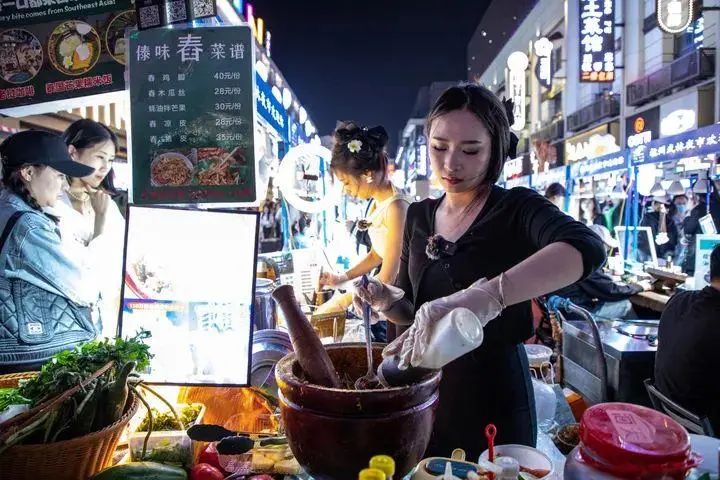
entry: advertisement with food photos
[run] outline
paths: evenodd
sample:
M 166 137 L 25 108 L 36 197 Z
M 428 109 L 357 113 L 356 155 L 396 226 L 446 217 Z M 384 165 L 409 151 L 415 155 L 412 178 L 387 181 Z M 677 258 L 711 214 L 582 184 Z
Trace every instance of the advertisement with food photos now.
M 155 383 L 184 384 L 242 385 L 248 384 L 251 341 L 251 311 L 253 303 L 259 214 L 252 212 L 233 212 L 130 205 L 128 218 L 120 331 L 122 335 L 131 335 L 143 328 L 152 334 L 148 342 L 154 355 L 149 368 L 143 374 L 145 380 Z
M 133 203 L 139 204 L 253 203 L 257 199 L 254 135 L 255 100 L 253 94 L 253 38 L 249 27 L 193 28 L 157 29 L 133 32 L 129 35 L 130 53 L 129 58 Z
M 3 2 L 0 11 L 0 110 L 15 107 L 121 90 L 125 88 L 124 74 L 126 61 L 125 30 L 135 26 L 135 13 L 130 0 L 71 1 L 16 0 L 15 2 Z

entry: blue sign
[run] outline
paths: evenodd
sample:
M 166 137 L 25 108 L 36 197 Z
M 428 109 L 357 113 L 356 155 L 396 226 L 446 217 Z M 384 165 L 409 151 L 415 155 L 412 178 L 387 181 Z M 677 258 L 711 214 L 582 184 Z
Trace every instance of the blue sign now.
M 293 117 L 288 118 L 289 124 L 289 141 L 292 146 L 295 146 L 301 143 L 300 140 L 300 132 L 301 128 L 300 124 L 295 121 Z
M 270 86 L 256 73 L 256 100 L 257 110 L 260 116 L 268 122 L 284 140 L 288 141 L 288 117 L 281 103 L 275 97 L 272 93 Z
M 570 174 L 571 178 L 578 178 L 587 177 L 619 170 L 628 169 L 628 157 L 627 150 L 617 152 L 574 163 L 570 165 Z
M 634 166 L 681 159 L 689 157 L 700 156 L 720 152 L 720 124 L 714 124 L 709 126 L 672 136 L 655 140 L 633 149 L 631 161 Z
M 537 189 L 546 187 L 553 183 L 560 183 L 561 185 L 565 185 L 567 180 L 567 166 L 561 166 L 541 173 L 532 175 L 531 183 L 533 187 Z

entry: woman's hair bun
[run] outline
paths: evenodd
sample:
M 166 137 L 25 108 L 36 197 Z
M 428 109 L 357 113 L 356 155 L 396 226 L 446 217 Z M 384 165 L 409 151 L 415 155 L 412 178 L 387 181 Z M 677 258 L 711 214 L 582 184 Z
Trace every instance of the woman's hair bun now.
M 347 144 L 354 140 L 359 140 L 370 147 L 376 152 L 382 151 L 387 146 L 389 139 L 388 133 L 384 127 L 380 125 L 370 128 L 358 125 L 357 123 L 350 121 L 340 123 L 334 132 L 334 137 L 337 143 Z

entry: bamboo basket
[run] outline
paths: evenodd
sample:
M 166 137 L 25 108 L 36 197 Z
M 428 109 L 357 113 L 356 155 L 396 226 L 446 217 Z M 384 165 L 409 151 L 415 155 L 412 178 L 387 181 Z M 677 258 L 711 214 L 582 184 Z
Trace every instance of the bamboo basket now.
M 0 455 L 0 477 L 4 480 L 85 480 L 109 466 L 122 433 L 130 420 L 137 411 L 140 404 L 134 393 L 130 392 L 123 416 L 115 423 L 99 431 L 72 439 L 46 444 L 15 445 Z M 20 379 L 30 377 L 35 374 L 13 374 L 0 376 L 0 387 L 15 387 Z

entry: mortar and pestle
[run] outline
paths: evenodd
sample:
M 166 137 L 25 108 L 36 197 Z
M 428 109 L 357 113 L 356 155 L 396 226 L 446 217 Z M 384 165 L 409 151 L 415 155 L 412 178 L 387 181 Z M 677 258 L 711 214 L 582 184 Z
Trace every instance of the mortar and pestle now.
M 354 382 L 368 372 L 365 344 L 335 344 L 323 346 L 298 305 L 292 287 L 280 286 L 272 294 L 285 316 L 295 352 L 283 357 L 276 367 L 282 417 L 289 443 L 295 457 L 306 472 L 317 480 L 355 478 L 371 457 L 382 453 L 395 459 L 399 477 L 405 476 L 422 458 L 432 432 L 435 410 L 439 399 L 440 367 L 459 350 L 430 343 L 426 356 L 429 361 L 422 368 L 397 369 L 397 358 L 382 359 L 382 345 L 372 345 L 372 358 L 374 366 L 382 362 L 378 372 L 389 388 L 361 390 L 353 388 Z M 466 311 L 446 316 L 449 327 L 436 329 L 433 341 L 450 341 L 458 323 L 471 312 Z

